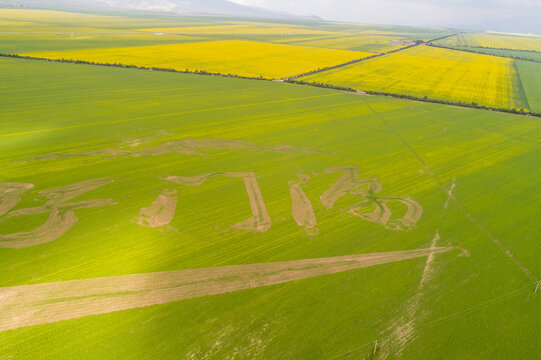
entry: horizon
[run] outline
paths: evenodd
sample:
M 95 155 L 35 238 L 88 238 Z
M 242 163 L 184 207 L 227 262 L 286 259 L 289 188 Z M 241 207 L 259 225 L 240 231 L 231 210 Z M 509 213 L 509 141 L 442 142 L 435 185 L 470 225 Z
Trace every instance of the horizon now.
M 326 20 L 391 25 L 396 25 L 426 27 L 443 27 L 496 32 L 541 35 L 541 26 L 536 19 L 541 18 L 541 2 L 529 0 L 514 1 L 510 0 L 487 1 L 471 0 L 451 0 L 443 4 L 435 0 L 398 1 L 394 0 L 337 0 L 333 1 L 323 0 L 310 1 L 306 0 L 301 0 L 293 2 L 286 0 L 228 0 L 238 4 L 258 7 L 269 10 L 280 11 L 306 16 L 315 15 Z M 426 19 L 428 13 L 431 20 Z

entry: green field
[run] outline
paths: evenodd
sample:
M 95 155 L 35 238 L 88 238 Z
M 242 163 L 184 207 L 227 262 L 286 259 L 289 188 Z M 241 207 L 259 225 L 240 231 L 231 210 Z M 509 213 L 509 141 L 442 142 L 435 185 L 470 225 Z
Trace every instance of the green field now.
M 151 15 L 143 12 L 119 12 L 96 14 L 73 13 L 57 11 L 10 9 L 0 9 L 0 32 L 24 32 L 33 34 L 0 34 L 0 53 L 16 53 L 44 51 L 99 49 L 184 43 L 199 41 L 241 40 L 314 47 L 319 48 L 378 53 L 397 49 L 404 46 L 395 42 L 434 39 L 451 33 L 452 30 L 383 25 L 371 25 L 322 21 L 290 21 L 266 19 L 235 19 L 213 16 L 182 16 L 156 13 Z M 39 34 L 40 32 L 53 33 L 59 34 Z M 174 33 L 180 33 L 183 35 L 170 35 Z
M 463 33 L 456 36 L 443 39 L 437 42 L 442 44 L 454 46 L 479 47 L 497 49 L 524 50 L 541 52 L 541 36 L 537 35 L 524 35 L 514 34 L 492 33 Z
M 249 289 L 90 316 L 48 323 L 0 332 L 0 359 L 361 359 L 365 358 L 440 359 L 535 359 L 539 352 L 539 292 L 533 293 L 541 272 L 539 236 L 541 124 L 537 118 L 375 96 L 365 96 L 293 84 L 0 58 L 0 160 L 3 201 L 0 205 L 0 298 L 8 302 L 15 286 L 153 272 L 161 282 L 160 272 L 442 247 L 445 253 L 267 286 L 251 285 Z M 0 325 L 7 326 L 40 315 L 34 309 L 58 306 L 56 298 L 20 299 L 0 310 Z M 342 175 L 358 168 L 358 178 L 381 184 L 381 192 L 359 185 L 338 197 L 332 208 L 326 199 Z M 149 226 L 153 201 L 177 199 L 174 217 L 154 227 Z M 302 191 L 313 207 L 313 217 L 292 215 L 292 196 Z M 117 296 L 130 296 L 121 291 L 107 295 L 65 294 L 85 306 Z M 54 215 L 66 232 L 60 235 L 47 228 L 31 233 Z M 408 223 L 405 218 L 407 200 L 422 207 L 422 216 Z M 391 219 L 369 217 L 384 202 L 392 213 Z M 250 204 L 255 179 L 262 196 L 255 211 Z M 64 197 L 92 184 L 95 188 L 71 200 Z M 192 178 L 218 172 L 199 186 Z M 22 185 L 19 203 L 8 190 Z M 60 214 L 54 199 L 68 200 Z M 258 226 L 248 223 L 236 226 L 253 215 Z M 533 70 L 519 64 L 519 72 Z M 39 209 L 49 199 L 49 208 Z
M 517 59 L 528 60 L 539 62 L 541 62 L 541 52 L 528 51 L 514 50 L 507 50 L 487 48 L 478 47 L 460 46 L 453 46 L 445 44 L 445 48 L 454 49 L 475 52 L 489 55 L 505 57 L 509 57 Z
M 528 100 L 529 106 L 532 110 L 534 112 L 541 114 L 541 64 L 527 61 L 518 60 L 516 62 L 516 66 L 526 95 Z

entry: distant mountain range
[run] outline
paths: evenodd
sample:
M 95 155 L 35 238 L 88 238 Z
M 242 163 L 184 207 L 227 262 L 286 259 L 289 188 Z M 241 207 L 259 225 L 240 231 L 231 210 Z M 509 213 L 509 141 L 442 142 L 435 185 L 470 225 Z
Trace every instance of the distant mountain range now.
M 182 14 L 198 14 L 221 15 L 243 17 L 272 18 L 279 19 L 304 19 L 321 20 L 317 17 L 309 17 L 301 16 L 254 7 L 241 5 L 225 0 L 0 0 L 0 6 L 13 6 L 17 7 L 62 10 L 137 10 L 163 12 Z

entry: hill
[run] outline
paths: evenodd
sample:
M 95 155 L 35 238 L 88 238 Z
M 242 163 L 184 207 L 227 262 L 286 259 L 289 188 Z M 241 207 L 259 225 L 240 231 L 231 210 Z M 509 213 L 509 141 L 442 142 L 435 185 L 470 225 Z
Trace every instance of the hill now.
M 204 14 L 246 17 L 286 19 L 313 19 L 286 13 L 268 10 L 260 8 L 240 5 L 226 0 L 121 0 L 50 0 L 43 1 L 36 0 L 0 0 L 0 6 L 19 7 L 41 9 L 64 10 L 135 10 L 163 12 L 182 14 Z

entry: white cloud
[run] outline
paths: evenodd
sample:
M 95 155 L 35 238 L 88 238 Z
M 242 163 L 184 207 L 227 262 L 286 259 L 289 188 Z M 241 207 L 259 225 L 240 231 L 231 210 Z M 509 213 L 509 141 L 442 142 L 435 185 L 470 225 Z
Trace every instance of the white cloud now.
M 538 15 L 541 20 L 541 0 L 403 0 L 274 0 L 229 0 L 238 3 L 305 15 L 317 15 L 330 20 L 341 20 L 359 22 L 407 25 L 444 26 L 479 26 L 485 23 L 496 23 L 500 20 L 504 21 L 526 16 L 531 17 Z

